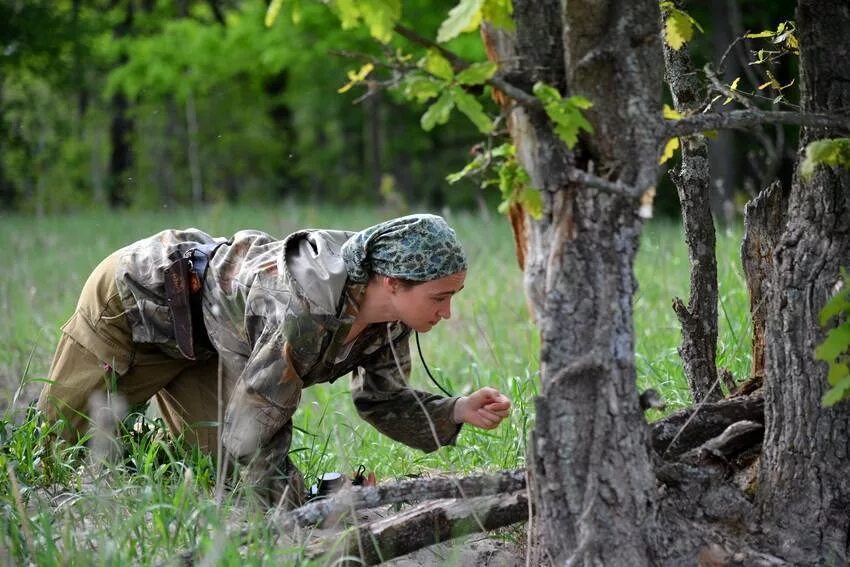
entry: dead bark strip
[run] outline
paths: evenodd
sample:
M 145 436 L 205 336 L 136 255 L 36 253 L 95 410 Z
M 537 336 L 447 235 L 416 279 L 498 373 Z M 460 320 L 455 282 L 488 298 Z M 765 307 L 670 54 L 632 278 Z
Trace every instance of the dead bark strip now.
M 754 199 L 747 203 L 744 213 L 745 223 L 741 254 L 749 297 L 752 323 L 752 362 L 751 379 L 762 380 L 764 375 L 765 353 L 765 331 L 768 289 L 773 267 L 773 254 L 786 224 L 787 208 L 787 191 L 783 191 L 781 183 L 776 181 L 765 189 Z
M 410 503 L 426 500 L 453 498 L 470 498 L 482 496 L 515 492 L 527 488 L 524 468 L 490 474 L 476 474 L 464 477 L 446 477 L 402 480 L 371 487 L 352 487 L 341 491 L 328 498 L 312 502 L 290 512 L 279 515 L 276 520 L 283 528 L 291 524 L 302 526 L 317 525 L 330 518 L 339 519 L 346 514 L 358 509 L 371 508 L 389 504 Z
M 752 421 L 760 424 L 764 424 L 764 398 L 759 397 L 743 397 L 712 403 L 706 403 L 698 407 L 682 410 L 652 424 L 650 433 L 652 448 L 666 459 L 672 459 L 720 434 L 729 426 L 740 421 Z
M 473 533 L 491 530 L 526 520 L 528 516 L 528 500 L 526 492 L 522 490 L 508 495 L 504 494 L 474 498 L 440 500 L 424 503 L 394 516 L 357 527 L 352 528 L 340 536 L 323 539 L 308 547 L 306 554 L 310 559 L 339 557 L 335 564 L 343 558 L 357 558 L 354 563 L 364 565 L 374 565 L 428 546 Z
M 716 401 L 722 398 L 721 388 L 717 387 L 716 353 L 718 312 L 717 307 L 717 269 L 715 253 L 715 232 L 710 203 L 711 175 L 709 165 L 708 145 L 704 136 L 697 135 L 681 139 L 681 164 L 670 172 L 679 196 L 690 267 L 690 294 L 687 308 L 679 298 L 674 299 L 673 306 L 682 327 L 682 343 L 678 350 L 683 362 L 686 376 L 694 403 L 698 404 L 704 400 Z M 685 115 L 697 112 L 704 101 L 703 91 L 687 48 L 675 50 L 665 43 L 664 54 L 667 78 L 676 110 Z

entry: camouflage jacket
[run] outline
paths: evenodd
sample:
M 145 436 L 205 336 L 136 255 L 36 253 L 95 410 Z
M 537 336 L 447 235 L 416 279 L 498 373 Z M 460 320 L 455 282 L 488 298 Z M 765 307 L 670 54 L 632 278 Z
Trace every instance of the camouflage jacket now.
M 196 229 L 168 230 L 124 248 L 115 277 L 135 342 L 158 343 L 167 354 L 179 357 L 163 287 L 163 272 L 173 251 L 184 252 L 201 244 L 222 243 L 207 266 L 203 291 L 203 317 L 209 337 L 218 354 L 228 396 L 221 439 L 227 449 L 237 457 L 249 456 L 272 442 L 289 444 L 290 435 L 279 435 L 281 428 L 289 429 L 303 388 L 353 372 L 352 395 L 359 414 L 385 435 L 426 452 L 453 443 L 461 427 L 452 421 L 455 400 L 412 389 L 406 385 L 411 366 L 408 342 L 411 329 L 399 322 L 370 325 L 357 337 L 344 357 L 344 341 L 353 323 L 365 286 L 349 283 L 339 249 L 353 232 L 314 230 L 299 231 L 280 241 L 258 231 L 239 231 L 229 241 L 214 238 Z

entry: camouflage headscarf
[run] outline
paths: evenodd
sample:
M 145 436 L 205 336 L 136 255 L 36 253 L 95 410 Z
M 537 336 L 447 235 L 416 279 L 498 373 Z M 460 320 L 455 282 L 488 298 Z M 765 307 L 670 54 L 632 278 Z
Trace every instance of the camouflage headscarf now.
M 373 273 L 414 281 L 430 281 L 468 269 L 464 251 L 455 232 L 442 217 L 428 214 L 415 214 L 387 221 L 358 232 L 343 245 L 342 253 L 348 275 L 354 282 L 366 282 Z

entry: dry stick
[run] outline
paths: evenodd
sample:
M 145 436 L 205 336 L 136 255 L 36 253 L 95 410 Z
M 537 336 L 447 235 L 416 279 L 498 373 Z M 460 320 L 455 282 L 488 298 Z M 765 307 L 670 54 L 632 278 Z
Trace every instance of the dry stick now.
M 314 501 L 290 512 L 276 515 L 272 522 L 285 529 L 292 524 L 299 526 L 317 525 L 329 517 L 336 517 L 350 510 L 372 508 L 383 505 L 434 499 L 459 498 L 515 492 L 526 488 L 525 468 L 488 474 L 481 473 L 463 477 L 443 477 L 423 479 L 410 479 L 368 487 L 352 487 L 341 491 L 326 499 Z
M 372 565 L 435 544 L 468 534 L 495 529 L 525 520 L 527 516 L 528 497 L 524 490 L 509 494 L 500 494 L 469 499 L 438 500 L 425 503 L 392 517 L 349 529 L 342 535 L 322 539 L 307 548 L 307 556 L 313 559 L 339 550 L 343 556 L 337 560 L 351 559 L 360 551 L 360 557 L 355 559 L 361 564 Z

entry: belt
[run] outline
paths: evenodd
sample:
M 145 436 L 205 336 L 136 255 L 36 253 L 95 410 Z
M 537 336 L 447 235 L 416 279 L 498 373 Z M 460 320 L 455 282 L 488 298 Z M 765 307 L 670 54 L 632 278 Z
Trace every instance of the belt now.
M 172 317 L 173 328 L 178 349 L 186 359 L 197 360 L 196 347 L 212 350 L 212 345 L 204 324 L 202 310 L 202 297 L 203 281 L 209 261 L 221 243 L 212 243 L 198 246 L 182 253 L 178 250 L 169 255 L 170 264 L 164 271 L 164 285 L 166 298 Z

